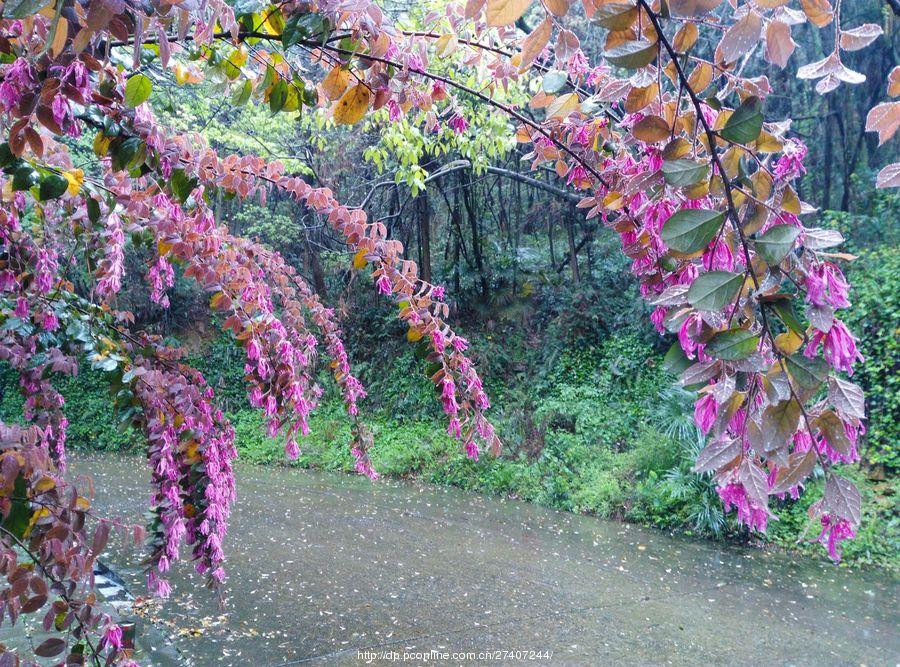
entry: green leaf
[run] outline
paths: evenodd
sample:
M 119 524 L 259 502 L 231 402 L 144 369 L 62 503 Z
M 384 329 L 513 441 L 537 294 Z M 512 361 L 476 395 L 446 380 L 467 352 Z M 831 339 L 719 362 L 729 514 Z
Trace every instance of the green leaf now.
M 112 144 L 110 148 L 112 156 L 112 166 L 115 171 L 126 170 L 130 171 L 142 162 L 145 155 L 145 149 L 143 143 L 139 137 L 129 137 L 121 141 L 117 141 Z
M 48 173 L 41 180 L 39 188 L 39 197 L 41 201 L 45 201 L 57 198 L 66 192 L 69 184 L 66 178 L 56 173 Z
M 661 170 L 666 182 L 674 186 L 680 187 L 692 185 L 706 178 L 709 171 L 709 164 L 698 163 L 691 160 L 682 159 L 664 161 Z
M 3 142 L 0 146 L 0 168 L 4 168 L 14 163 L 18 159 L 11 150 L 8 142 Z
M 269 103 L 270 109 L 273 114 L 281 111 L 287 101 L 288 91 L 287 83 L 283 80 L 279 80 L 274 85 L 269 95 Z
M 22 538 L 30 522 L 31 514 L 27 497 L 28 490 L 26 480 L 22 475 L 18 475 L 15 479 L 12 492 L 12 497 L 16 499 L 11 501 L 10 510 L 8 516 L 0 522 L 0 525 L 18 538 Z
M 281 35 L 284 48 L 288 48 L 314 36 L 319 37 L 321 33 L 327 32 L 327 23 L 322 15 L 314 13 L 307 13 L 305 14 L 294 14 L 289 18 Z
M 628 69 L 637 69 L 643 67 L 651 62 L 655 59 L 658 52 L 658 44 L 650 42 L 646 40 L 639 40 L 626 42 L 609 50 L 604 53 L 604 57 L 610 64 Z
M 786 326 L 797 334 L 804 335 L 806 328 L 798 318 L 795 312 L 792 301 L 788 300 L 781 300 L 774 303 L 772 307 L 776 314 Z
M 759 255 L 770 265 L 778 265 L 789 252 L 800 233 L 800 229 L 792 225 L 782 224 L 773 227 L 755 240 L 755 248 Z
M 152 89 L 152 81 L 144 75 L 139 73 L 132 76 L 127 80 L 125 88 L 125 104 L 133 108 L 138 106 L 149 99 Z
M 747 144 L 757 139 L 761 132 L 764 118 L 761 110 L 762 104 L 758 97 L 752 96 L 746 99 L 732 114 L 728 119 L 724 127 L 719 133 L 722 138 L 740 144 Z
M 196 178 L 188 178 L 183 169 L 176 169 L 171 172 L 170 187 L 177 198 L 183 203 L 185 202 L 199 182 Z
M 248 102 L 253 89 L 251 81 L 249 79 L 244 81 L 242 85 L 238 86 L 235 90 L 232 95 L 231 101 L 234 106 L 242 106 Z
M 759 337 L 747 329 L 735 328 L 715 335 L 705 349 L 711 356 L 723 360 L 732 361 L 747 358 L 758 349 Z
M 718 311 L 733 301 L 745 280 L 743 274 L 720 271 L 713 271 L 699 275 L 692 284 L 687 294 L 688 301 L 699 310 Z
M 694 363 L 686 357 L 679 343 L 676 341 L 669 349 L 663 359 L 663 368 L 672 375 L 679 375 Z
M 39 178 L 38 173 L 28 164 L 17 167 L 13 173 L 12 188 L 16 191 L 22 191 L 27 190 L 37 183 Z
M 818 357 L 808 358 L 801 353 L 798 353 L 785 358 L 787 369 L 791 377 L 803 388 L 809 390 L 815 389 L 819 386 L 827 379 L 829 371 L 829 366 L 824 360 Z
M 661 236 L 663 240 L 670 249 L 683 253 L 692 253 L 702 249 L 711 241 L 721 226 L 724 219 L 724 214 L 718 211 L 702 209 L 683 209 L 673 214 L 665 223 L 661 231 Z
M 559 70 L 551 70 L 544 75 L 542 81 L 542 90 L 546 93 L 553 94 L 563 89 L 568 79 L 568 75 L 567 72 Z
M 2 14 L 3 18 L 23 19 L 36 13 L 45 6 L 49 4 L 48 0 L 7 0 L 4 4 Z
M 96 223 L 99 221 L 101 214 L 101 209 L 98 201 L 92 197 L 87 198 L 87 210 L 89 219 L 92 223 Z

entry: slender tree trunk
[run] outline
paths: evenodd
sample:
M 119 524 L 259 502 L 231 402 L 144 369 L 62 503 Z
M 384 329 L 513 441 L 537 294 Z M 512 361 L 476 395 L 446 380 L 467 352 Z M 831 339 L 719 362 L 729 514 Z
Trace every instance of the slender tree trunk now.
M 467 181 L 463 196 L 463 199 L 469 221 L 472 241 L 473 255 L 475 263 L 475 267 L 479 277 L 482 301 L 487 302 L 489 298 L 489 286 L 485 270 L 479 228 L 478 221 L 473 200 L 475 199 L 474 186 L 472 182 L 471 177 L 467 175 Z
M 566 222 L 569 250 L 569 262 L 573 280 L 577 282 L 581 280 L 577 258 L 577 252 L 575 239 L 574 220 L 574 212 L 570 211 L 570 215 L 566 217 Z
M 829 101 L 825 123 L 824 151 L 823 160 L 823 187 L 821 209 L 826 210 L 830 209 L 832 178 L 833 152 L 833 145 L 832 128 L 834 122 L 832 116 Z

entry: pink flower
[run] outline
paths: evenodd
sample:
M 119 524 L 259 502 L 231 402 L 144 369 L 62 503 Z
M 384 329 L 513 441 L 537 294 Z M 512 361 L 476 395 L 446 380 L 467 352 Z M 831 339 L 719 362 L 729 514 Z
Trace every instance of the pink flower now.
M 582 166 L 578 165 L 569 171 L 567 177 L 567 185 L 573 185 L 580 189 L 585 189 L 590 187 L 592 182 L 587 171 Z
M 286 457 L 290 460 L 295 460 L 299 457 L 300 451 L 297 441 L 290 437 L 285 445 L 285 451 Z
M 852 364 L 858 361 L 864 361 L 863 357 L 859 352 L 856 345 L 856 340 L 841 320 L 835 319 L 831 328 L 827 333 L 816 330 L 805 350 L 804 355 L 809 358 L 814 358 L 817 354 L 819 343 L 823 343 L 823 347 L 825 359 L 837 370 L 841 370 L 852 376 L 853 372 Z
M 662 306 L 657 306 L 651 314 L 650 319 L 658 333 L 665 334 L 664 322 L 667 314 L 667 309 Z
M 43 318 L 42 325 L 43 329 L 47 331 L 55 331 L 59 326 L 59 322 L 57 317 L 54 312 L 50 311 L 45 314 Z
M 698 344 L 693 338 L 699 335 L 702 329 L 703 322 L 699 313 L 693 313 L 686 318 L 679 329 L 678 338 L 681 347 L 688 359 L 694 359 L 695 353 L 698 349 Z
M 767 508 L 761 508 L 751 499 L 747 495 L 746 491 L 741 483 L 731 482 L 721 486 L 717 486 L 717 492 L 727 513 L 733 508 L 737 510 L 738 521 L 743 525 L 747 525 L 750 530 L 756 530 L 760 532 L 765 532 L 769 513 Z
M 402 110 L 400 106 L 395 100 L 390 99 L 387 104 L 389 115 L 389 120 L 393 123 L 398 122 L 402 118 L 403 114 Z
M 841 558 L 841 551 L 840 542 L 845 540 L 854 538 L 856 534 L 854 527 L 845 519 L 832 516 L 826 512 L 821 518 L 822 530 L 816 541 L 826 546 L 828 552 L 833 561 L 839 562 Z
M 702 260 L 704 269 L 708 271 L 733 271 L 735 266 L 735 258 L 730 245 L 723 240 L 719 239 L 714 241 L 704 253 Z
M 577 78 L 591 71 L 590 65 L 584 53 L 578 48 L 570 57 L 568 61 L 568 72 L 573 78 Z
M 108 625 L 100 643 L 103 646 L 108 646 L 115 651 L 122 649 L 123 633 L 121 627 L 115 623 Z
M 466 132 L 468 124 L 464 116 L 458 113 L 449 120 L 448 124 L 455 134 L 460 135 Z
M 804 143 L 798 139 L 789 139 L 784 146 L 784 151 L 782 155 L 774 164 L 774 176 L 777 181 L 789 180 L 806 173 L 806 169 L 802 163 L 808 153 L 808 149 Z
M 819 306 L 829 305 L 835 308 L 846 308 L 851 305 L 848 299 L 849 285 L 840 268 L 828 261 L 811 268 L 806 277 L 807 300 L 814 305 Z
M 431 335 L 433 346 L 435 350 L 439 354 L 443 354 L 446 347 L 446 338 L 443 333 L 439 330 L 435 330 Z
M 20 319 L 24 319 L 28 317 L 29 313 L 29 308 L 27 300 L 23 297 L 17 297 L 16 304 L 14 312 L 15 316 Z
M 695 402 L 694 421 L 705 436 L 708 433 L 716 419 L 718 412 L 718 405 L 711 393 L 707 393 Z
M 379 294 L 387 296 L 392 293 L 392 285 L 390 279 L 385 275 L 381 275 L 376 282 L 376 287 Z
M 479 449 L 477 445 L 472 439 L 465 444 L 466 454 L 468 458 L 474 461 L 479 461 Z
M 3 72 L 3 82 L 0 86 L 0 105 L 7 113 L 17 106 L 23 94 L 34 89 L 37 85 L 31 66 L 25 58 L 19 58 Z
M 589 125 L 585 124 L 580 126 L 572 135 L 572 143 L 583 146 L 588 146 L 591 142 L 591 134 Z

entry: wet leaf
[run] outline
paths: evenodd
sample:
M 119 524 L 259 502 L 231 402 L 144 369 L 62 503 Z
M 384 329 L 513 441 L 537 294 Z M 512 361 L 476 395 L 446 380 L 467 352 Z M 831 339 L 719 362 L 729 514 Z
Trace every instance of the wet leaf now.
M 604 57 L 610 64 L 627 69 L 635 69 L 643 67 L 653 61 L 656 57 L 658 50 L 658 44 L 644 40 L 627 42 L 605 52 Z
M 53 657 L 63 652 L 66 647 L 66 643 L 63 639 L 57 638 L 50 638 L 43 642 L 34 649 L 35 654 L 41 657 Z
M 696 162 L 692 160 L 684 159 L 664 160 L 661 170 L 666 181 L 671 185 L 680 187 L 692 185 L 701 181 L 707 177 L 709 170 L 708 164 Z
M 858 490 L 852 482 L 836 474 L 830 474 L 826 481 L 824 497 L 824 505 L 829 511 L 838 516 L 845 519 L 855 526 L 859 526 L 860 518 L 861 498 Z
M 746 99 L 729 117 L 724 127 L 719 133 L 722 138 L 732 142 L 745 145 L 754 141 L 759 137 L 763 124 L 762 103 L 758 97 L 752 96 Z
M 809 390 L 813 390 L 822 384 L 828 376 L 829 368 L 828 364 L 823 359 L 816 357 L 811 359 L 802 354 L 795 354 L 785 358 L 786 367 L 789 374 L 802 388 Z
M 736 328 L 715 335 L 709 343 L 706 349 L 714 358 L 730 361 L 747 358 L 756 351 L 759 345 L 759 337 L 746 328 Z
M 774 226 L 755 240 L 755 248 L 765 261 L 771 265 L 778 265 L 789 252 L 800 233 L 800 229 L 792 225 L 783 224 Z
M 719 469 L 736 458 L 741 452 L 741 444 L 736 440 L 721 440 L 710 442 L 699 454 L 692 470 L 695 472 L 705 472 Z
M 765 450 L 770 451 L 778 449 L 786 445 L 788 439 L 792 437 L 797 430 L 801 414 L 801 408 L 795 399 L 791 398 L 769 406 L 763 412 L 761 424 L 761 432 Z
M 720 228 L 724 220 L 724 214 L 718 211 L 703 209 L 683 209 L 673 214 L 665 223 L 661 231 L 661 237 L 668 247 L 677 252 L 688 254 L 699 251 L 708 245 Z
M 784 493 L 804 482 L 814 470 L 816 462 L 816 456 L 815 452 L 812 448 L 804 452 L 795 452 L 790 455 L 787 466 L 783 466 L 778 469 L 775 483 L 771 490 L 772 493 Z
M 371 97 L 371 93 L 368 87 L 360 83 L 347 90 L 342 96 L 335 107 L 333 117 L 336 123 L 351 125 L 360 121 L 364 116 L 369 107 Z
M 865 419 L 865 405 L 864 394 L 861 388 L 854 383 L 836 376 L 829 376 L 828 381 L 828 398 L 839 414 L 846 419 L 856 418 Z
M 744 278 L 743 274 L 720 271 L 713 271 L 699 275 L 688 292 L 688 301 L 699 310 L 717 311 L 734 301 L 743 283 Z

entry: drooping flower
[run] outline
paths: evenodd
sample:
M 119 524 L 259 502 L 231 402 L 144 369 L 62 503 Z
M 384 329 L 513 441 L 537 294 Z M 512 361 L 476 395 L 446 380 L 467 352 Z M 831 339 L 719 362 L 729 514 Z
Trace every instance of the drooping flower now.
M 760 532 L 765 532 L 769 513 L 768 508 L 760 507 L 749 497 L 743 485 L 735 480 L 723 485 L 719 485 L 716 489 L 726 512 L 736 508 L 739 523 L 746 525 L 751 530 L 756 530 Z
M 833 561 L 839 562 L 842 554 L 840 543 L 845 540 L 854 538 L 856 535 L 856 530 L 846 519 L 838 517 L 826 513 L 821 516 L 822 531 L 816 541 L 826 546 L 828 552 Z
M 463 115 L 457 112 L 448 122 L 448 125 L 455 134 L 460 135 L 465 133 L 468 127 L 468 123 Z
M 708 434 L 718 415 L 718 405 L 715 399 L 711 393 L 707 393 L 695 402 L 694 419 L 695 423 L 704 435 Z
M 865 361 L 857 347 L 856 339 L 841 320 L 835 319 L 830 330 L 826 333 L 818 330 L 812 335 L 809 343 L 804 351 L 804 355 L 809 358 L 816 357 L 818 346 L 822 342 L 825 358 L 835 369 L 844 371 L 849 375 L 853 375 L 853 364 L 857 361 Z
M 376 287 L 379 294 L 386 296 L 390 295 L 392 292 L 392 285 L 390 279 L 386 275 L 382 274 L 376 281 Z
M 829 262 L 824 262 L 811 268 L 806 277 L 805 284 L 807 291 L 806 297 L 809 302 L 816 306 L 831 306 L 835 308 L 846 308 L 851 305 L 848 299 L 849 285 L 840 268 Z
M 123 632 L 120 626 L 114 623 L 110 623 L 106 629 L 101 640 L 101 647 L 108 647 L 115 651 L 122 649 L 123 636 Z
M 806 173 L 806 169 L 803 164 L 803 162 L 808 152 L 807 146 L 799 139 L 791 138 L 785 142 L 782 156 L 774 163 L 774 176 L 777 181 L 791 180 L 798 176 Z

